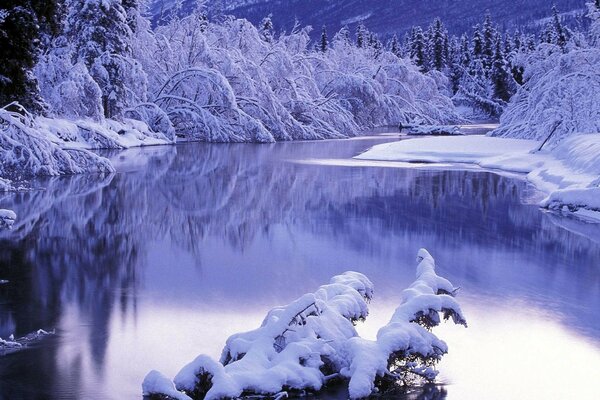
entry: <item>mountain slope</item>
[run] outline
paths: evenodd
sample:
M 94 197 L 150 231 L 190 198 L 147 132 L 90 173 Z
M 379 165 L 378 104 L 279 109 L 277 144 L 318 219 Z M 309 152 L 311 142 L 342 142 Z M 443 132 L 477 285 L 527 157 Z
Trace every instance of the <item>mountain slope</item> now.
M 303 25 L 311 25 L 317 28 L 326 25 L 331 34 L 347 24 L 351 29 L 362 20 L 369 29 L 383 36 L 391 35 L 395 33 L 402 34 L 415 25 L 427 25 L 437 16 L 441 17 L 451 33 L 459 34 L 471 29 L 473 25 L 482 21 L 486 11 L 490 12 L 494 20 L 504 28 L 511 29 L 518 27 L 534 28 L 539 21 L 549 16 L 552 3 L 556 5 L 571 25 L 577 24 L 585 7 L 585 0 L 556 0 L 551 3 L 546 0 L 514 0 L 510 1 L 486 0 L 379 0 L 375 1 L 355 0 L 236 0 L 232 1 L 209 1 L 209 7 L 215 8 L 219 2 L 227 13 L 258 23 L 261 19 L 270 14 L 277 30 L 291 30 L 296 19 Z M 168 10 L 176 0 L 154 0 L 151 11 L 155 17 L 163 10 Z M 188 10 L 196 0 L 185 0 L 185 5 Z

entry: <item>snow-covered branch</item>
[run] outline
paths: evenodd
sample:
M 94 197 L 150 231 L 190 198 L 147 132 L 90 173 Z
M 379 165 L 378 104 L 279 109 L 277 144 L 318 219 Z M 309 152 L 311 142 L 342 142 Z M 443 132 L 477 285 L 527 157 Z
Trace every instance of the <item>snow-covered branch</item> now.
M 454 296 L 457 291 L 450 282 L 436 274 L 434 260 L 426 250 L 421 249 L 418 254 L 417 279 L 409 288 L 403 291 L 401 303 L 387 325 L 380 329 L 375 342 L 358 337 L 354 324 L 368 316 L 368 302 L 373 298 L 374 288 L 368 278 L 358 272 L 348 272 L 334 277 L 328 285 L 321 286 L 316 292 L 306 294 L 287 306 L 275 308 L 268 313 L 260 327 L 252 331 L 234 335 L 229 338 L 218 362 L 202 354 L 181 370 L 172 382 L 156 371 L 149 372 L 143 384 L 144 394 L 169 399 L 223 399 L 257 395 L 271 397 L 283 396 L 288 392 L 318 392 L 324 387 L 342 379 L 348 381 L 351 399 L 368 397 L 375 389 L 386 390 L 396 385 L 409 385 L 420 379 L 433 382 L 437 374 L 433 366 L 447 351 L 447 346 L 430 331 L 440 323 L 440 313 L 444 319 L 452 318 L 455 323 L 466 326 L 466 321 Z

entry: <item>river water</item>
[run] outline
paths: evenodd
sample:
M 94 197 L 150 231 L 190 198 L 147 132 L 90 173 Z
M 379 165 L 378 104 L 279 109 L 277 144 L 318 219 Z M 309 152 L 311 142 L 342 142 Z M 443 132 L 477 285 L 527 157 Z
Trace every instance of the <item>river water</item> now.
M 131 150 L 111 156 L 119 172 L 112 176 L 77 176 L 36 181 L 44 190 L 0 196 L 0 208 L 11 208 L 19 215 L 13 231 L 0 232 L 0 278 L 10 282 L 0 286 L 0 337 L 23 335 L 38 329 L 55 330 L 57 334 L 18 352 L 0 356 L 0 399 L 140 399 L 142 378 L 153 368 L 171 376 L 201 352 L 218 357 L 227 335 L 257 327 L 270 307 L 285 304 L 327 282 L 332 275 L 351 269 L 367 274 L 377 287 L 368 321 L 358 327 L 362 335 L 372 338 L 398 305 L 400 291 L 414 280 L 416 250 L 425 246 L 437 260 L 438 272 L 462 288 L 459 297 L 470 325 L 468 329 L 446 324 L 435 331 L 449 344 L 450 352 L 440 364 L 440 385 L 421 398 L 474 399 L 534 399 L 597 398 L 596 382 L 600 372 L 600 226 L 557 217 L 534 206 L 540 195 L 521 179 L 473 169 L 348 162 L 349 158 L 383 141 L 398 140 L 392 135 L 351 140 L 265 145 L 212 145 L 199 143 Z

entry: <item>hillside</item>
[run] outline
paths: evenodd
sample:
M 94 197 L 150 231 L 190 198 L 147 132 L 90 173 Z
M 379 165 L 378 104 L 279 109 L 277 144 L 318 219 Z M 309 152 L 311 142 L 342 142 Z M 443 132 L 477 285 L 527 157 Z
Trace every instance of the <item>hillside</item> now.
M 535 30 L 536 25 L 550 15 L 551 4 L 556 4 L 567 22 L 573 27 L 581 23 L 585 0 L 556 0 L 551 3 L 545 0 L 516 0 L 512 1 L 472 0 L 461 1 L 451 0 L 381 0 L 375 1 L 353 0 L 238 0 L 224 2 L 212 1 L 207 3 L 213 10 L 221 4 L 228 14 L 248 19 L 255 24 L 271 13 L 277 30 L 290 30 L 296 19 L 303 25 L 311 25 L 315 27 L 327 26 L 330 32 L 336 31 L 346 24 L 352 28 L 361 20 L 373 31 L 385 37 L 394 33 L 402 34 L 415 25 L 427 25 L 437 16 L 441 17 L 451 33 L 458 34 L 470 30 L 473 25 L 480 22 L 488 10 L 494 19 L 503 28 L 511 29 L 519 27 Z M 154 0 L 150 8 L 155 20 L 173 6 L 175 0 Z M 196 0 L 184 0 L 184 8 L 190 9 Z

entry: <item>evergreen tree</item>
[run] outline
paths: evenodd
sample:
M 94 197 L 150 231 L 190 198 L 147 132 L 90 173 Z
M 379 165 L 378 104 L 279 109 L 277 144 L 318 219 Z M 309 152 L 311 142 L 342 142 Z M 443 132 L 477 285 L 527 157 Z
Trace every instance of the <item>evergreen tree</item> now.
M 366 46 L 366 41 L 367 31 L 365 26 L 361 23 L 359 23 L 356 29 L 356 44 L 358 48 L 362 48 Z
M 460 44 L 457 37 L 453 36 L 450 42 L 449 49 L 449 58 L 448 69 L 449 77 L 451 84 L 452 93 L 454 94 L 458 91 L 461 78 L 463 74 L 462 56 L 462 40 L 467 41 L 466 36 L 467 35 L 463 35 L 460 40 L 461 40 Z M 467 49 L 468 47 L 468 41 L 467 43 Z
M 373 54 L 373 58 L 378 58 L 381 54 L 383 49 L 383 45 L 375 33 L 369 31 L 368 35 L 367 46 L 371 49 Z
M 410 56 L 416 65 L 420 67 L 426 71 L 425 40 L 422 29 L 419 27 L 414 27 L 411 34 L 410 47 Z
M 320 47 L 319 50 L 324 53 L 327 52 L 328 48 L 328 39 L 327 34 L 326 27 L 325 24 L 322 28 L 322 32 L 320 41 L 319 46 Z
M 146 79 L 139 65 L 132 58 L 131 44 L 133 37 L 133 33 L 127 22 L 127 14 L 120 0 L 71 0 L 65 36 L 73 47 L 73 63 L 83 62 L 90 72 L 91 76 L 98 84 L 102 92 L 102 104 L 105 117 L 110 118 L 119 118 L 125 108 L 133 102 L 142 100 L 145 96 L 145 88 L 133 90 L 133 87 L 142 87 Z
M 553 16 L 552 17 L 552 41 L 551 43 L 555 44 L 564 49 L 567 43 L 567 35 L 566 30 L 563 26 L 561 19 L 560 14 L 556 6 L 553 6 L 552 9 Z
M 273 42 L 274 36 L 274 27 L 272 22 L 271 15 L 266 16 L 261 22 L 259 26 L 260 29 L 259 29 L 261 36 L 263 40 L 269 43 Z
M 492 66 L 494 59 L 495 52 L 494 49 L 496 40 L 497 32 L 493 25 L 490 14 L 489 13 L 485 15 L 485 20 L 483 26 L 482 37 L 483 41 L 482 46 L 482 59 L 484 67 L 489 70 Z
M 477 24 L 474 28 L 473 39 L 472 37 L 473 58 L 478 59 L 482 58 L 483 52 L 483 38 L 480 30 L 480 26 Z
M 493 95 L 495 99 L 499 99 L 507 103 L 514 92 L 514 86 L 512 79 L 502 48 L 502 41 L 499 36 L 496 41 L 494 56 L 494 59 L 491 72 L 491 80 L 494 88 Z
M 396 34 L 394 34 L 390 42 L 390 52 L 392 53 L 399 58 L 403 57 L 402 56 L 402 51 L 398 38 Z
M 441 72 L 445 67 L 447 63 L 448 45 L 447 33 L 440 18 L 436 18 L 430 27 L 429 31 L 430 33 L 428 38 L 429 46 L 428 45 L 429 53 L 430 67 Z
M 0 7 L 0 107 L 12 102 L 17 101 L 33 113 L 44 112 L 44 103 L 40 96 L 36 79 L 33 75 L 32 70 L 38 59 L 41 49 L 50 42 L 51 38 L 61 30 L 62 10 L 62 2 L 57 0 L 3 0 Z

